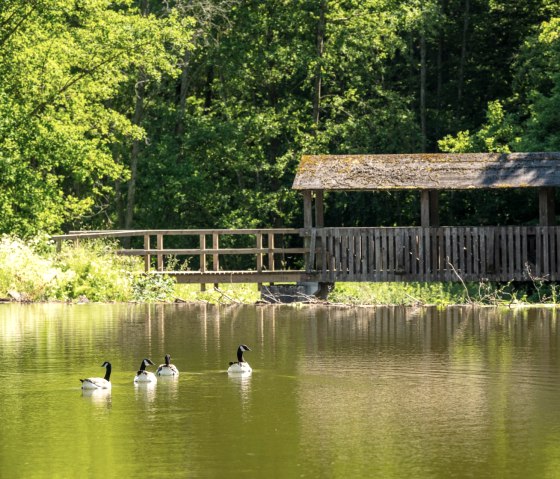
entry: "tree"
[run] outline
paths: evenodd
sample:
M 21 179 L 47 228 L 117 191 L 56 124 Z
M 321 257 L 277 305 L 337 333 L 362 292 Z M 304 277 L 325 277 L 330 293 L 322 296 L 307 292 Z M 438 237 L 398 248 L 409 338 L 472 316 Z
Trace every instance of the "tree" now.
M 172 67 L 166 54 L 166 46 L 176 39 L 169 28 L 164 28 L 154 17 L 142 17 L 130 2 L 116 7 L 109 0 L 92 0 L 86 3 L 65 0 L 25 2 L 21 0 L 13 0 L 3 4 L 0 13 L 0 23 L 4 26 L 3 51 L 0 61 L 0 115 L 3 119 L 0 128 L 0 166 L 7 173 L 0 178 L 0 187 L 5 214 L 0 219 L 0 230 L 26 235 L 38 231 L 54 232 L 72 223 L 76 226 L 93 215 L 102 215 L 112 201 L 114 181 L 128 176 L 125 165 L 112 156 L 111 145 L 124 139 L 142 138 L 143 132 L 132 124 L 124 112 L 109 106 L 119 94 L 119 87 L 127 81 L 130 68 L 140 64 L 151 72 Z

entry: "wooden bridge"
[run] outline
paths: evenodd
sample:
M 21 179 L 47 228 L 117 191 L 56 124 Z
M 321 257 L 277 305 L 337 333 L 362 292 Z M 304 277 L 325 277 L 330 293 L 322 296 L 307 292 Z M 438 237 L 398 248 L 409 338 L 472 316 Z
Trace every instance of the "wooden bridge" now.
M 446 154 L 303 156 L 292 187 L 303 196 L 303 228 L 255 229 L 132 230 L 75 232 L 54 237 L 57 242 L 103 237 L 124 239 L 135 247 L 119 248 L 117 254 L 143 256 L 146 271 L 174 276 L 181 283 L 251 283 L 303 282 L 324 284 L 345 281 L 501 281 L 560 280 L 560 227 L 556 227 L 555 206 L 555 189 L 560 186 L 560 152 L 502 154 L 490 153 Z M 505 188 L 538 189 L 539 209 L 535 214 L 540 226 L 439 226 L 439 190 L 472 190 Z M 375 227 L 353 228 L 325 226 L 323 196 L 325 191 L 376 191 L 411 190 L 420 192 L 420 227 Z
M 139 247 L 117 248 L 116 254 L 143 256 L 145 271 L 157 274 L 168 274 L 181 283 L 254 283 L 309 282 L 330 283 L 348 281 L 521 281 L 536 279 L 552 281 L 560 280 L 560 227 L 536 227 L 507 226 L 503 227 L 442 227 L 348 228 L 201 230 L 145 230 L 78 232 L 53 237 L 59 244 L 64 241 L 79 241 L 98 238 L 139 239 Z M 165 246 L 169 243 L 182 243 L 190 246 Z

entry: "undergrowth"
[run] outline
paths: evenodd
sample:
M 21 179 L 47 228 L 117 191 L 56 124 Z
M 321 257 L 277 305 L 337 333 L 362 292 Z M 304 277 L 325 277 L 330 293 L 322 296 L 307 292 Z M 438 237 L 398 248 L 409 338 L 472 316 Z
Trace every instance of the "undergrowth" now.
M 174 299 L 174 281 L 166 277 L 143 275 L 143 263 L 139 258 L 115 255 L 115 243 L 103 240 L 83 241 L 77 244 L 72 243 L 64 244 L 60 252 L 57 252 L 54 243 L 46 238 L 37 238 L 25 242 L 7 235 L 0 237 L 0 298 L 31 302 L 50 301 L 94 301 L 98 302 L 127 301 L 168 301 Z
M 430 305 L 443 306 L 468 304 L 489 305 L 558 304 L 560 300 L 560 284 L 533 279 L 522 283 L 491 283 L 486 281 L 458 283 L 445 282 L 389 283 L 337 283 L 328 298 L 329 302 L 358 305 Z

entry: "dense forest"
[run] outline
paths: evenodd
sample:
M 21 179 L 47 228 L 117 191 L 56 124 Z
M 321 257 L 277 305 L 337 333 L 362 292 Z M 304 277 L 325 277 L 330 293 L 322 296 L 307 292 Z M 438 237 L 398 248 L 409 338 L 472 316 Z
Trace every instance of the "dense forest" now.
M 1 0 L 0 11 L 0 232 L 24 237 L 81 228 L 129 228 L 276 227 L 301 225 L 301 200 L 291 187 L 298 160 L 303 153 L 389 153 L 451 151 L 560 151 L 560 3 L 555 0 Z M 446 192 L 441 198 L 442 222 L 486 224 L 529 223 L 536 220 L 535 195 L 528 191 L 476 194 Z M 416 194 L 402 193 L 338 194 L 326 198 L 326 220 L 349 225 L 413 225 L 419 222 Z

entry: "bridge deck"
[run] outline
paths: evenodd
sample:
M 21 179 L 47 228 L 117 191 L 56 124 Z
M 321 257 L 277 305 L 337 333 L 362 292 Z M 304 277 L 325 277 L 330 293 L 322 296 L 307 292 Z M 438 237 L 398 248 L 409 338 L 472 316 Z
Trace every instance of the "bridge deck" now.
M 216 272 L 212 271 L 203 272 L 197 271 L 154 271 L 153 274 L 164 274 L 175 278 L 178 283 L 200 284 L 207 283 L 267 283 L 317 281 L 318 276 L 301 271 L 291 270 L 289 271 L 265 271 L 261 272 L 255 271 L 220 271 Z

